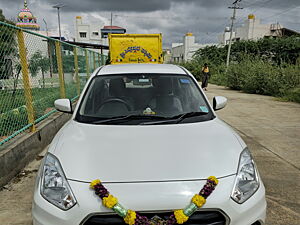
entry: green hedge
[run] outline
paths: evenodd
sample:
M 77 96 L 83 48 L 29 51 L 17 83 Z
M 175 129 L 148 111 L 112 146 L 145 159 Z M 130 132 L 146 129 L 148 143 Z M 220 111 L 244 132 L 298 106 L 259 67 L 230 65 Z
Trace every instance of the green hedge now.
M 209 82 L 214 84 L 226 86 L 232 89 L 239 90 L 249 93 L 268 95 L 277 97 L 281 97 L 289 101 L 300 102 L 300 66 L 296 65 L 284 64 L 280 66 L 274 65 L 272 62 L 264 61 L 260 59 L 248 59 L 243 60 L 238 63 L 232 63 L 226 72 L 226 65 L 223 63 L 216 65 L 211 64 L 209 60 L 193 61 L 181 64 L 193 73 L 197 80 L 201 81 L 201 69 L 204 62 L 208 62 L 211 73 L 211 76 Z
M 299 102 L 297 95 L 297 91 L 295 92 L 291 90 L 296 89 L 300 86 L 300 67 L 296 65 L 285 65 L 280 67 L 271 64 L 271 63 L 256 59 L 252 60 L 247 59 L 243 61 L 238 64 L 234 64 L 230 66 L 226 74 L 226 86 L 227 86 L 233 89 L 242 90 L 248 93 L 262 94 L 266 95 L 270 95 L 280 97 L 284 97 L 288 94 L 290 100 Z

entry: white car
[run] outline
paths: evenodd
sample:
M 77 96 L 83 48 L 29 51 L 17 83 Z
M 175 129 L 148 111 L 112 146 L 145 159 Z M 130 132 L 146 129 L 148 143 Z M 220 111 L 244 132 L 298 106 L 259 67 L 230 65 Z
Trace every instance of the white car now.
M 226 97 L 216 96 L 212 107 L 192 74 L 183 67 L 164 64 L 125 64 L 123 65 L 110 65 L 99 68 L 92 74 L 83 91 L 74 111 L 68 98 L 56 100 L 55 105 L 58 110 L 73 114 L 71 118 L 57 134 L 51 144 L 38 173 L 35 187 L 32 211 L 34 225 L 104 225 L 133 224 L 169 224 L 236 225 L 259 225 L 264 224 L 266 213 L 265 189 L 249 150 L 243 140 L 227 125 L 218 118 L 214 111 L 221 109 L 226 105 Z M 206 189 L 201 190 L 206 183 Z M 211 188 L 208 194 L 207 187 Z

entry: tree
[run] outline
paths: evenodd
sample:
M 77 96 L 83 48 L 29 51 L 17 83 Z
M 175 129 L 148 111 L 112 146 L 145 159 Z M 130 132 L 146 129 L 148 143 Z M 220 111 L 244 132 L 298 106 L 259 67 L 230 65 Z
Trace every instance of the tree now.
M 42 73 L 43 89 L 45 86 L 45 74 L 50 68 L 50 60 L 46 57 L 43 56 L 40 50 L 38 50 L 32 55 L 29 61 L 29 69 L 31 73 L 32 78 L 33 77 L 37 76 L 37 74 L 40 70 Z
M 250 40 L 246 41 L 240 41 L 233 43 L 232 48 L 231 58 L 233 63 L 238 63 L 242 61 L 246 58 L 248 59 L 255 58 L 271 62 L 277 65 L 292 64 L 296 64 L 300 56 L 300 36 L 290 36 L 292 37 L 272 38 L 263 38 L 257 41 Z M 209 46 L 198 50 L 194 55 L 194 60 L 199 61 L 206 59 L 212 64 L 218 65 L 226 61 L 227 46 L 221 47 L 213 46 Z
M 12 63 L 17 56 L 17 49 L 16 34 L 16 30 L 13 29 L 5 25 L 1 24 L 0 25 L 0 79 L 7 79 L 12 75 L 13 77 L 13 63 Z M 0 8 L 0 21 L 9 24 L 14 25 L 14 23 L 10 21 L 5 19 L 4 14 L 3 16 L 2 11 Z

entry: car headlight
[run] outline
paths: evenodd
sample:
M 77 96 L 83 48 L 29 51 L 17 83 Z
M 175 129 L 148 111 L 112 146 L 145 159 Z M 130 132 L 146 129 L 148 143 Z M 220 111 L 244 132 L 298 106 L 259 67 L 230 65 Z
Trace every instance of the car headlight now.
M 231 198 L 235 201 L 240 204 L 244 202 L 250 198 L 257 190 L 259 187 L 259 180 L 255 164 L 252 158 L 250 151 L 246 147 L 242 152 L 240 156 L 239 165 L 237 174 L 233 191 L 232 190 Z
M 76 200 L 73 194 L 65 176 L 61 166 L 57 158 L 53 154 L 48 153 L 45 158 L 43 167 L 42 171 L 41 184 L 40 191 L 42 196 L 48 201 L 59 208 L 63 210 L 68 210 L 76 204 Z

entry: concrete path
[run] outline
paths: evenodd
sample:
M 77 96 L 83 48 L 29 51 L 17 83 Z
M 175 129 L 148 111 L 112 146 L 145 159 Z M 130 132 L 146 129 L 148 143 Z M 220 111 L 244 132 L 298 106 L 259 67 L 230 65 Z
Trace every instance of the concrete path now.
M 218 116 L 235 129 L 241 136 L 247 144 L 253 154 L 266 189 L 266 194 L 268 206 L 267 217 L 267 225 L 300 225 L 300 134 L 300 104 L 288 102 L 281 102 L 272 97 L 266 96 L 242 93 L 242 92 L 230 90 L 221 86 L 209 85 L 207 95 L 210 100 L 215 96 L 220 95 L 228 98 L 228 103 L 225 108 L 217 112 Z
M 296 168 L 300 169 L 300 104 L 288 102 L 281 102 L 272 97 L 268 96 L 249 94 L 231 90 L 218 86 L 210 85 L 207 95 L 211 100 L 214 95 L 222 95 L 228 98 L 228 106 L 219 112 L 218 115 L 229 124 L 248 136 L 253 138 L 269 150 Z
M 209 85 L 209 91 L 206 93 L 210 100 L 213 96 L 220 95 L 227 97 L 229 101 L 227 106 L 222 110 L 218 111 L 218 115 L 226 122 L 238 131 L 249 147 L 254 157 L 266 188 L 268 205 L 267 225 L 300 225 L 300 163 L 299 159 L 300 155 L 300 104 L 285 102 L 280 102 L 271 97 L 258 95 L 251 95 L 235 91 L 229 90 L 223 87 Z M 39 165 L 41 157 L 37 157 L 25 170 L 0 192 L 0 225 L 31 225 L 31 201 L 35 175 Z
M 38 169 L 40 165 L 41 160 L 46 151 L 46 148 L 43 153 L 36 157 L 36 159 L 29 164 L 24 170 L 7 185 L 0 191 L 0 225 L 32 225 L 31 214 L 31 206 L 34 186 L 36 174 Z

